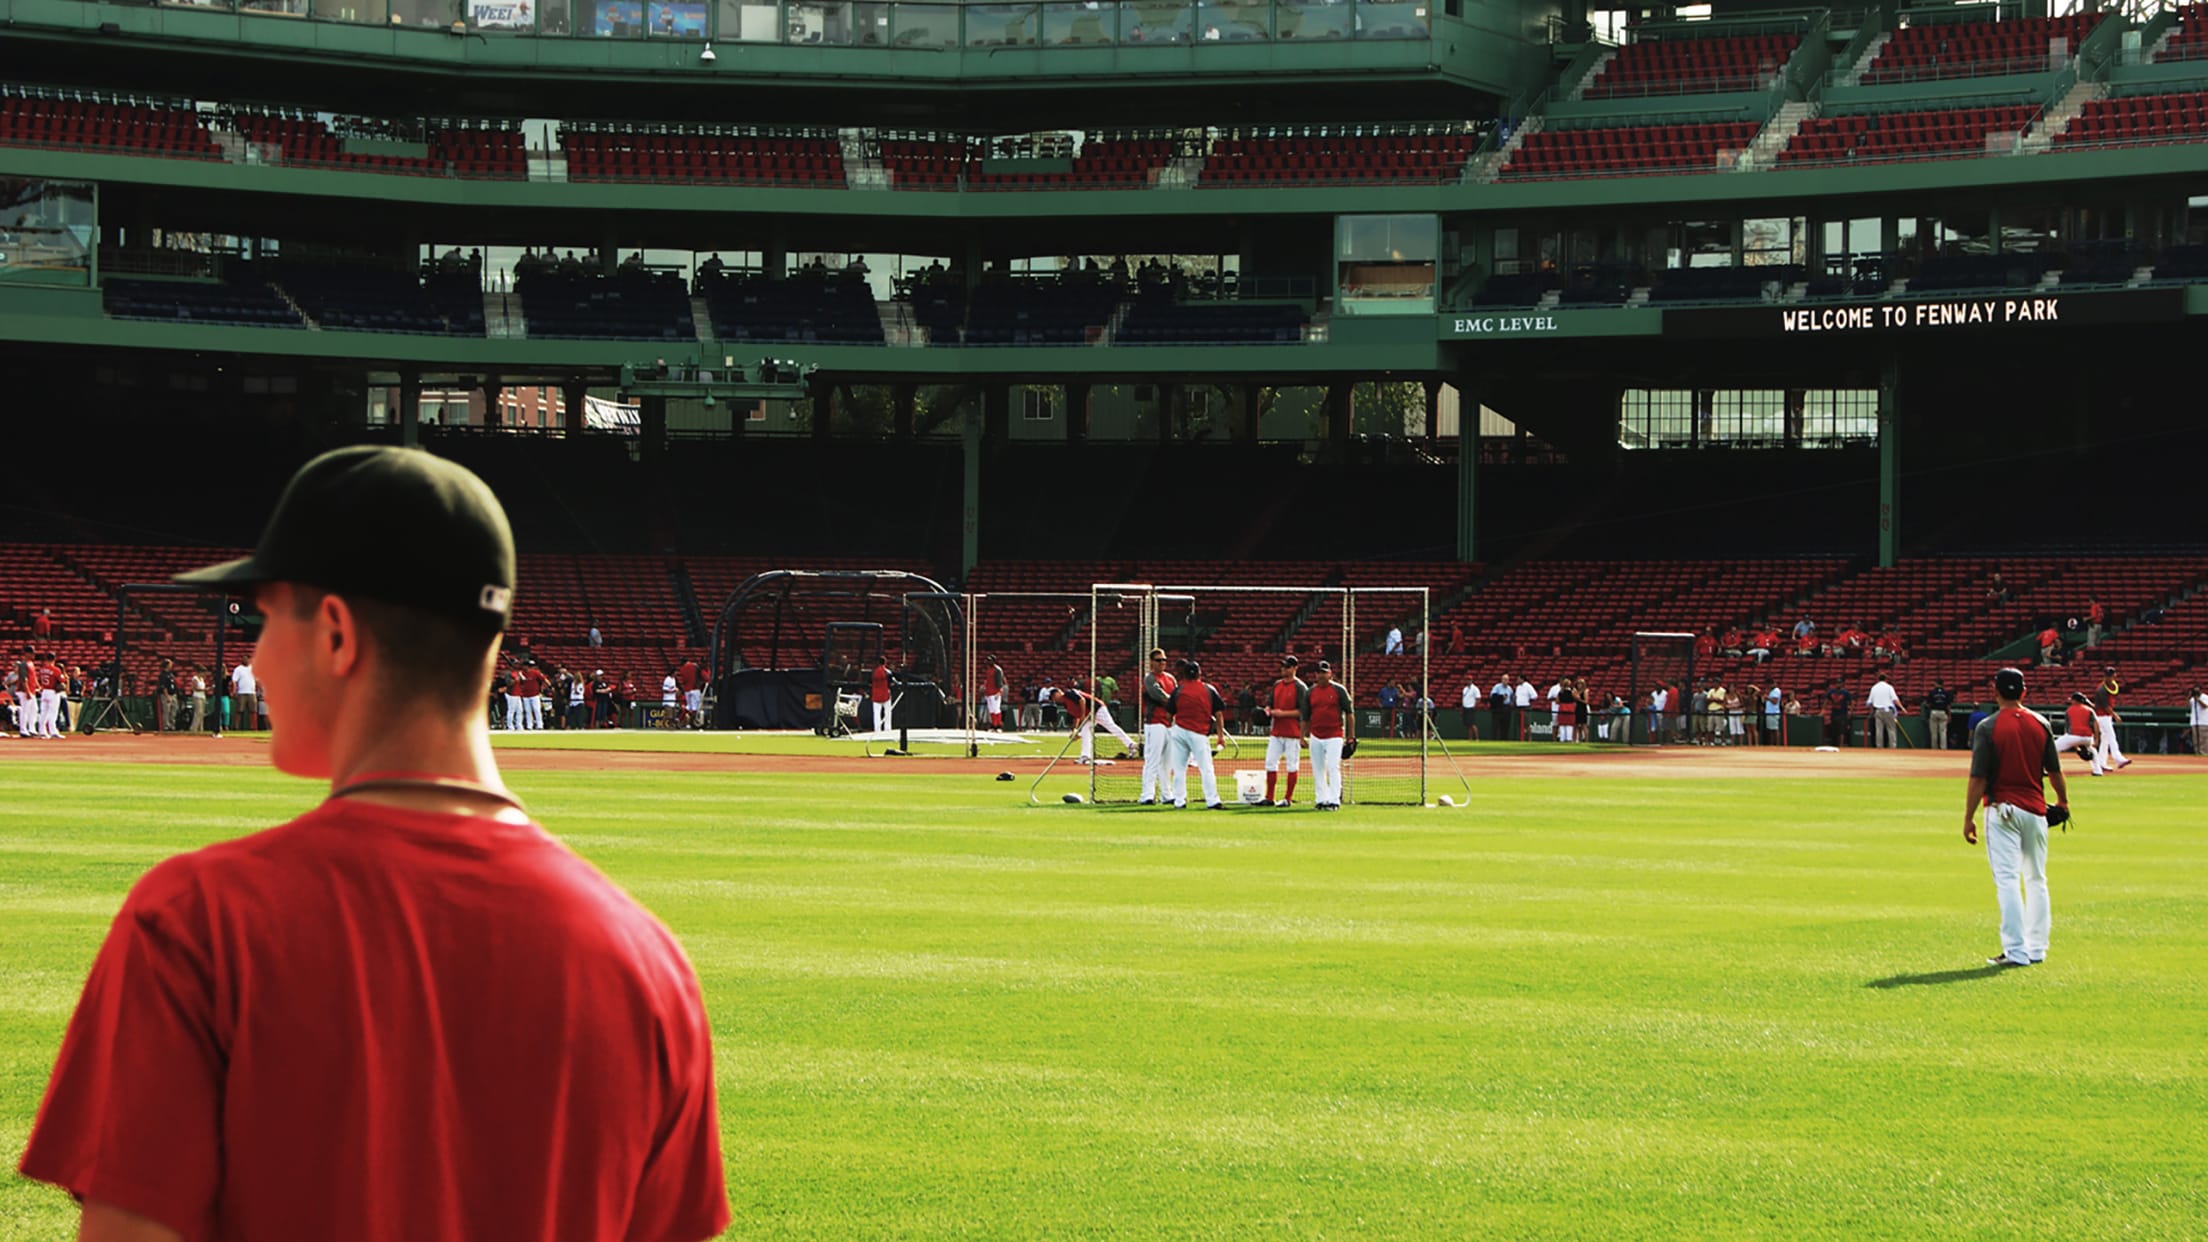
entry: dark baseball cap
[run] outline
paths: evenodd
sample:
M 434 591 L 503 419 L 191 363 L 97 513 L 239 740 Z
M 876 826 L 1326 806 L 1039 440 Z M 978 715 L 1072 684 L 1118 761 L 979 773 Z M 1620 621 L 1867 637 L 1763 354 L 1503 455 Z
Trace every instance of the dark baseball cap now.
M 1321 660 L 1315 665 L 1315 670 L 1321 672 L 1331 672 L 1331 665 L 1329 661 Z
M 1296 667 L 1299 663 L 1298 657 L 1292 654 L 1287 654 L 1282 656 L 1280 663 L 1282 667 Z
M 270 582 L 296 582 L 331 592 L 411 607 L 496 633 L 509 623 L 517 564 L 509 522 L 499 501 L 483 481 L 464 467 L 420 450 L 382 446 L 357 446 L 327 452 L 303 465 L 286 486 L 252 556 L 174 576 L 178 584 L 244 592 Z
M 2012 699 L 2021 699 L 2025 690 L 2025 678 L 2021 670 L 2014 667 L 2005 667 L 1995 674 L 1993 680 L 1994 687 L 1999 694 Z

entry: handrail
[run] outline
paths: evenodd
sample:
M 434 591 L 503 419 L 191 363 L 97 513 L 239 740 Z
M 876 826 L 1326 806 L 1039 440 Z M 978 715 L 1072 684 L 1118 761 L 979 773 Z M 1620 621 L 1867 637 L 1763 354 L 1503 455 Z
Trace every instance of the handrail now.
M 1859 62 L 1871 43 L 1891 29 L 1891 18 L 1882 6 L 1874 5 L 1865 11 L 1857 28 L 1847 44 L 1831 57 L 1824 78 L 1830 84 L 1839 85 L 1838 79 L 1849 72 Z

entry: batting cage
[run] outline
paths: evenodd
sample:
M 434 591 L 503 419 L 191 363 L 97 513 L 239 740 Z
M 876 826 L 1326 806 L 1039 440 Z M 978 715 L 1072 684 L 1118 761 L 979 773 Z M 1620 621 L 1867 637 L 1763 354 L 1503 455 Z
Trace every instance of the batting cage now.
M 1696 723 L 1688 718 L 1689 699 L 1695 690 L 1695 636 L 1687 633 L 1637 632 L 1632 635 L 1627 700 L 1633 712 L 1633 725 L 1628 731 L 1632 743 L 1650 745 L 1684 744 L 1692 741 Z
M 185 730 L 220 734 L 226 726 L 220 711 L 228 696 L 228 670 L 247 653 L 258 632 L 258 619 L 227 593 L 176 584 L 124 582 L 113 585 L 118 613 L 112 635 L 112 656 L 100 666 L 87 669 L 88 694 L 78 728 L 89 733 L 103 728 L 139 730 L 142 725 L 168 731 Z M 125 702 L 145 697 L 150 715 L 134 722 L 124 710 Z M 199 702 L 189 692 L 195 674 L 207 689 Z M 237 727 L 254 728 L 257 722 L 240 722 Z
M 961 599 L 927 577 L 900 571 L 824 571 L 778 570 L 757 574 L 738 585 L 723 604 L 714 627 L 709 663 L 707 716 L 714 728 L 808 730 L 827 735 L 869 732 L 873 669 L 885 661 L 892 671 L 892 729 L 960 729 L 958 680 L 964 643 Z
M 1085 687 L 1103 702 L 1084 711 L 1080 722 L 1054 722 L 1070 729 L 1052 762 L 1030 791 L 1063 765 L 1085 765 L 1093 803 L 1135 803 L 1144 797 L 1146 753 L 1129 753 L 1143 738 L 1143 689 L 1149 651 L 1163 649 L 1172 668 L 1193 659 L 1227 705 L 1225 741 L 1212 758 L 1221 801 L 1255 803 L 1264 797 L 1269 722 L 1260 710 L 1289 653 L 1298 658 L 1294 672 L 1308 683 L 1323 660 L 1354 702 L 1356 752 L 1342 762 L 1344 804 L 1423 805 L 1447 791 L 1453 802 L 1469 797 L 1469 786 L 1433 727 L 1428 656 L 1429 599 L 1425 588 L 1359 588 L 1310 585 L 1253 586 L 1213 584 L 1099 583 L 1073 602 L 1052 644 L 1062 660 L 1086 655 Z M 1299 753 L 1296 766 L 1308 806 L 1316 779 L 1308 753 Z M 986 633 L 993 599 L 980 602 L 978 632 Z

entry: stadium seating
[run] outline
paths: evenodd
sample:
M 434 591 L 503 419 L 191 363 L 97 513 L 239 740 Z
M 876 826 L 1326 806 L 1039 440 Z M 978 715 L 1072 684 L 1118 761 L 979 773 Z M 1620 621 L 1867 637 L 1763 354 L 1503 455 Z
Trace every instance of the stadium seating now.
M 1755 300 L 1772 293 L 1780 293 L 1803 279 L 1803 269 L 1796 265 L 1769 265 L 1763 266 L 1682 268 L 1666 270 L 1658 277 L 1650 295 L 1650 301 L 1665 302 Z
M 2208 6 L 2194 4 L 2178 9 L 2179 23 L 2171 32 L 2163 48 L 2155 57 L 2155 63 L 2177 62 L 2208 58 Z
M 1056 284 L 1037 281 L 1009 281 L 982 285 L 973 293 L 963 340 L 970 345 L 1086 344 L 1114 317 L 1120 296 L 1117 288 L 1095 283 Z
M 706 298 L 716 336 L 725 341 L 814 342 L 848 344 L 881 344 L 885 338 L 878 310 L 864 279 L 835 277 L 824 279 L 792 278 L 773 282 L 760 276 L 723 276 L 717 280 L 700 280 L 700 293 Z
M 1482 132 L 1462 129 L 1425 134 L 1340 134 L 1329 136 L 1222 136 L 1213 143 L 1200 173 L 1199 188 L 1258 184 L 1273 185 L 1351 183 L 1447 183 L 1457 181 L 1484 137 Z
M 2061 133 L 2055 136 L 2055 145 L 2062 147 L 2078 146 L 2159 145 L 2198 141 L 2208 133 L 2208 92 L 2132 95 L 2091 100 Z
M 175 158 L 218 160 L 223 157 L 200 112 L 180 104 L 161 104 L 94 102 L 37 95 L 10 94 L 0 100 L 0 144 L 75 149 L 88 148 Z
M 1988 289 L 2028 289 L 2037 286 L 2047 270 L 2063 266 L 2063 257 L 2055 254 L 2022 253 L 1993 255 L 1951 255 L 1927 259 L 1916 276 L 1910 279 L 1908 289 L 1913 293 Z
M 1645 40 L 1624 44 L 1584 87 L 1583 98 L 1602 99 L 1639 96 L 1763 90 L 1785 65 L 1800 42 L 1799 35 L 1754 35 L 1733 37 Z
M 962 140 L 920 139 L 885 139 L 880 144 L 879 156 L 893 187 L 901 189 L 957 189 L 969 160 L 970 145 Z
M 1756 122 L 1735 122 L 1545 129 L 1528 135 L 1499 173 L 1506 181 L 1716 171 L 1724 153 L 1745 149 L 1758 131 Z
M 807 132 L 776 135 L 723 133 L 712 127 L 682 126 L 659 132 L 573 123 L 563 127 L 561 140 L 567 159 L 569 180 L 580 182 L 635 181 L 835 188 L 847 184 L 842 151 L 835 134 Z
M 1883 162 L 1986 152 L 1989 135 L 2022 133 L 2034 120 L 2037 110 L 2027 104 L 1940 110 L 1833 115 L 1808 118 L 1778 158 L 1781 164 L 1852 162 Z
M 1528 307 L 1537 305 L 1547 293 L 1561 289 L 1561 275 L 1552 270 L 1544 271 L 1496 274 L 1490 277 L 1472 297 L 1471 304 L 1476 307 Z
M 1067 170 L 1026 172 L 984 171 L 979 148 L 970 148 L 964 174 L 966 188 L 973 190 L 1074 188 L 1146 188 L 1155 182 L 1157 173 L 1175 160 L 1175 142 L 1162 138 L 1136 139 L 1091 139 L 1083 143 Z
M 286 265 L 264 269 L 269 279 L 321 328 L 479 337 L 484 333 L 483 300 L 480 284 L 473 274 L 432 274 L 424 278 L 394 270 Z
M 1903 27 L 1894 33 L 1861 78 L 1864 85 L 2045 71 L 2060 63 L 2050 50 L 2055 40 L 2064 40 L 2065 58 L 2074 55 L 2105 14 L 2096 11 L 2055 18 L 2035 18 L 2001 22 L 1927 23 Z
M 282 163 L 308 166 L 411 175 L 514 179 L 527 175 L 522 134 L 517 128 L 490 122 L 432 126 L 422 136 L 427 153 L 421 156 L 356 151 L 318 115 L 233 110 L 226 119 L 243 139 L 275 154 Z
M 1124 344 L 1174 344 L 1179 343 L 1234 344 L 1294 343 L 1301 340 L 1309 317 L 1300 306 L 1283 304 L 1220 302 L 1176 303 L 1169 290 L 1152 288 L 1137 295 L 1114 339 Z
M 117 279 L 103 281 L 102 292 L 105 311 L 111 317 L 226 325 L 302 329 L 306 326 L 297 313 L 263 281 L 248 278 L 217 283 L 201 281 Z
M 623 272 L 613 276 L 567 275 L 549 271 L 524 271 L 515 278 L 530 336 L 540 338 L 614 338 L 696 342 L 689 296 L 680 278 L 665 273 Z

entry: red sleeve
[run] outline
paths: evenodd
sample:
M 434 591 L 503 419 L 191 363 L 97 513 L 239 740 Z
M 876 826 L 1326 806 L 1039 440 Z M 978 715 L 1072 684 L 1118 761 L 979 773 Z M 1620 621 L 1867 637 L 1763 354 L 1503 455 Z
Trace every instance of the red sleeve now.
M 111 925 L 66 1033 L 43 1104 L 20 1166 L 23 1175 L 151 1219 L 191 1238 L 212 1234 L 211 1209 L 221 1181 L 220 1151 L 224 1053 L 215 1030 L 211 971 L 205 957 L 168 926 L 145 894 L 164 890 L 165 864 L 139 883 Z
M 684 964 L 681 1009 L 671 1016 L 661 1059 L 668 1079 L 662 1086 L 671 1105 L 657 1132 L 638 1187 L 634 1211 L 625 1234 L 625 1242 L 697 1242 L 719 1235 L 730 1223 L 718 1129 L 712 1045 L 694 971 Z

